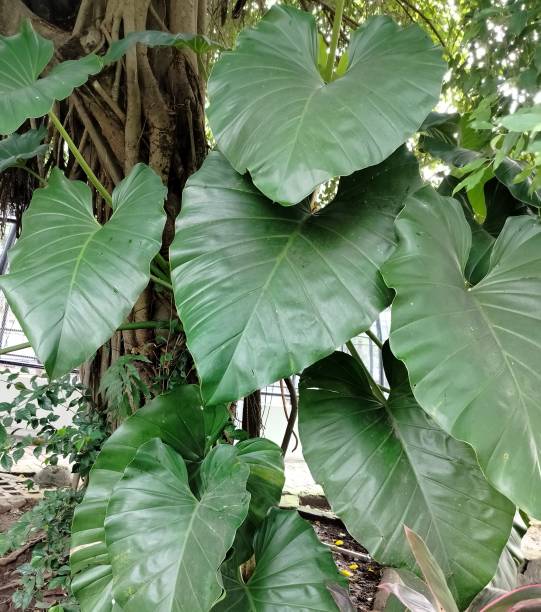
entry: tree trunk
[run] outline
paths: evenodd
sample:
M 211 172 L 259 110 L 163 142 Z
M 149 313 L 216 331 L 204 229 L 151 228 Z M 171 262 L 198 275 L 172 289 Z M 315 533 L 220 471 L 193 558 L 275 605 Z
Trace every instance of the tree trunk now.
M 187 179 L 201 164 L 207 152 L 204 124 L 204 83 L 200 77 L 195 55 L 169 48 L 151 49 L 139 45 L 130 50 L 124 59 L 104 70 L 55 109 L 89 164 L 105 186 L 111 191 L 138 161 L 147 163 L 159 174 L 169 190 L 166 206 L 167 217 L 162 254 L 167 260 L 169 246 L 174 234 L 174 221 L 180 209 L 180 195 Z M 0 0 L 0 33 L 10 35 L 16 32 L 22 19 L 30 18 L 36 30 L 55 42 L 55 60 L 73 59 L 93 51 L 104 51 L 110 43 L 134 31 L 149 29 L 177 32 L 205 32 L 206 0 L 41 0 Z M 106 369 L 122 354 L 138 353 L 146 355 L 151 361 L 144 374 L 149 378 L 163 368 L 159 357 L 165 353 L 186 351 L 183 338 L 163 330 L 119 331 L 82 370 L 83 381 L 97 394 L 100 379 Z M 174 312 L 173 298 L 169 292 L 151 283 L 138 299 L 129 319 L 135 321 L 168 319 Z M 62 146 L 55 139 L 54 163 L 60 166 L 70 178 L 87 180 L 72 157 L 66 163 Z M 98 220 L 105 221 L 111 213 L 98 195 L 94 200 Z

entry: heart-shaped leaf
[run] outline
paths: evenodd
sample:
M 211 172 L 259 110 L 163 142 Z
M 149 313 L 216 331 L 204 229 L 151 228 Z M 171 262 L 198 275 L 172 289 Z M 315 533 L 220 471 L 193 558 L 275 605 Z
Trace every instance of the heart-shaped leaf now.
M 24 160 L 32 158 L 45 153 L 48 149 L 48 144 L 41 144 L 47 133 L 45 126 L 38 129 L 33 129 L 21 134 L 14 134 L 4 139 L 0 140 L 0 173 L 11 167 L 18 166 Z
M 513 505 L 489 485 L 477 464 L 474 452 L 469 446 L 450 437 L 431 420 L 414 400 L 403 364 L 386 355 L 386 372 L 392 388 L 385 406 L 374 397 L 362 368 L 350 355 L 337 352 L 307 369 L 301 376 L 300 391 L 299 428 L 304 456 L 315 479 L 321 484 L 334 511 L 344 522 L 349 532 L 366 547 L 374 558 L 387 565 L 415 567 L 415 562 L 400 526 L 405 523 L 421 534 L 442 567 L 454 593 L 466 605 L 492 578 L 510 531 L 514 512 Z
M 52 170 L 47 187 L 35 191 L 28 211 L 24 214 L 22 235 L 10 253 L 10 275 L 0 278 L 0 285 L 21 326 L 51 378 L 62 376 L 91 356 L 125 319 L 149 280 L 151 261 L 160 248 L 165 216 L 163 205 L 166 190 L 157 174 L 144 164 L 138 164 L 113 192 L 113 215 L 105 225 L 100 225 L 93 216 L 91 190 L 84 182 L 67 180 L 59 169 Z
M 108 503 L 114 487 L 121 477 L 126 467 L 134 457 L 139 446 L 156 437 L 176 450 L 189 463 L 201 461 L 216 441 L 229 417 L 228 409 L 224 406 L 207 407 L 203 411 L 198 387 L 192 385 L 178 387 L 169 393 L 157 397 L 124 422 L 106 441 L 90 473 L 89 484 L 82 503 L 76 508 L 72 529 L 71 567 L 73 576 L 72 588 L 84 612 L 112 612 L 112 577 L 110 561 L 105 542 L 104 522 Z
M 254 29 L 245 30 L 239 35 L 237 49 L 224 53 L 214 66 L 209 83 L 209 121 L 220 150 L 239 173 L 250 171 L 255 185 L 270 199 L 286 205 L 295 204 L 311 193 L 316 186 L 334 176 L 345 175 L 383 161 L 416 131 L 438 100 L 445 65 L 439 49 L 434 48 L 428 36 L 416 24 L 400 29 L 390 18 L 381 16 L 370 18 L 352 34 L 348 51 L 348 65 L 344 76 L 326 84 L 318 70 L 318 52 L 317 29 L 313 16 L 289 6 L 275 5 Z
M 167 32 L 147 30 L 139 32 L 131 32 L 124 38 L 112 43 L 110 49 L 102 58 L 105 65 L 119 60 L 134 44 L 143 44 L 149 47 L 174 47 L 178 49 L 189 49 L 199 54 L 207 53 L 212 50 L 223 49 L 223 46 L 211 40 L 207 37 L 199 34 L 185 33 L 172 34 Z
M 379 268 L 394 247 L 395 238 L 393 220 L 407 195 L 421 184 L 415 159 L 403 148 L 381 164 L 343 179 L 334 201 L 317 214 L 311 214 L 307 204 L 286 209 L 277 206 L 262 195 L 247 178 L 237 174 L 221 154 L 215 152 L 208 156 L 200 170 L 191 176 L 183 193 L 183 203 L 170 253 L 176 303 L 202 383 L 202 393 L 206 403 L 234 400 L 283 377 L 301 370 L 370 326 L 389 301 L 390 295 L 380 276 Z
M 471 231 L 459 204 L 425 187 L 409 198 L 396 224 L 401 243 L 383 268 L 385 279 L 396 291 L 392 309 L 391 345 L 395 354 L 406 363 L 415 397 L 424 409 L 450 434 L 471 444 L 475 449 L 483 471 L 496 487 L 532 516 L 541 517 L 541 407 L 537 398 L 541 369 L 538 353 L 541 346 L 541 326 L 537 315 L 541 298 L 541 225 L 537 219 L 526 215 L 509 218 L 493 247 L 489 270 L 485 277 L 472 288 L 465 279 L 464 270 L 470 251 Z
M 245 489 L 250 468 L 238 460 L 235 448 L 226 444 L 216 446 L 203 461 L 200 470 L 201 486 L 196 497 L 190 489 L 187 468 L 181 456 L 155 437 L 140 447 L 115 488 L 107 509 L 105 525 L 106 539 L 114 577 L 113 588 L 114 598 L 125 612 L 165 612 L 174 611 L 207 612 L 219 598 L 222 592 L 219 568 L 233 542 L 237 529 L 246 517 L 250 496 Z
M 301 609 L 325 612 L 337 612 L 338 609 L 327 586 L 335 583 L 342 586 L 347 584 L 344 578 L 339 575 L 330 552 L 318 539 L 310 523 L 300 518 L 297 512 L 272 508 L 254 539 L 256 567 L 249 580 L 245 584 L 239 570 L 230 567 L 224 571 L 223 580 L 227 596 L 213 608 L 213 612 L 266 612 L 272 610 L 283 612 L 297 612 Z
M 27 119 L 41 117 L 50 111 L 55 100 L 63 100 L 71 94 L 74 88 L 84 84 L 90 75 L 98 73 L 103 67 L 101 59 L 93 53 L 79 60 L 69 60 L 54 66 L 45 77 L 37 79 L 54 55 L 54 46 L 52 42 L 42 37 L 34 31 L 30 22 L 23 22 L 20 33 L 10 37 L 0 36 L 0 134 L 10 134 L 19 128 Z

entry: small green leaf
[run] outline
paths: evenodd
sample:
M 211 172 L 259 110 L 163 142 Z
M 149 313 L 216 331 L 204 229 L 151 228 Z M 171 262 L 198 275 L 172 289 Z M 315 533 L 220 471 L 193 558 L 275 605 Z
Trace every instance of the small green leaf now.
M 102 58 L 105 65 L 120 60 L 130 48 L 136 44 L 142 44 L 151 47 L 174 47 L 177 49 L 190 49 L 196 53 L 201 54 L 214 50 L 219 50 L 224 48 L 222 45 L 209 39 L 205 35 L 184 33 L 172 34 L 161 31 L 150 31 L 133 32 L 129 33 L 126 37 L 112 43 L 108 51 Z
M 0 446 L 1 446 L 7 441 L 8 437 L 7 431 L 4 426 L 4 425 L 0 423 Z
M 46 128 L 42 126 L 38 129 L 32 129 L 22 134 L 13 134 L 7 138 L 0 140 L 0 173 L 8 168 L 20 165 L 21 161 L 42 155 L 48 150 L 48 144 L 41 144 L 47 133 Z
M 54 48 L 53 43 L 37 34 L 29 21 L 24 21 L 19 33 L 10 37 L 0 36 L 0 134 L 10 134 L 19 128 L 27 119 L 41 117 L 50 111 L 55 100 L 62 100 L 68 97 L 75 88 L 85 83 L 90 75 L 100 72 L 103 65 L 101 59 L 93 53 L 79 60 L 71 60 L 55 65 L 45 77 L 37 79 L 53 56 Z
M 23 214 L 23 234 L 9 254 L 10 274 L 0 279 L 0 284 L 13 311 L 50 377 L 62 376 L 91 356 L 112 334 L 125 319 L 140 294 L 148 282 L 150 262 L 159 250 L 165 219 L 163 204 L 166 190 L 157 174 L 144 164 L 138 164 L 113 192 L 113 215 L 105 225 L 100 225 L 93 215 L 91 190 L 84 182 L 67 180 L 61 170 L 53 169 L 47 187 L 35 191 L 28 211 Z
M 501 183 L 505 185 L 516 199 L 529 205 L 537 208 L 541 208 L 541 191 L 532 189 L 531 168 L 520 163 L 506 156 L 495 170 L 495 176 Z
M 217 445 L 201 463 L 200 473 L 201 485 L 196 498 L 190 489 L 187 469 L 182 456 L 155 437 L 138 448 L 135 456 L 114 488 L 107 510 L 105 525 L 106 539 L 114 577 L 113 594 L 116 602 L 127 612 L 147 612 L 208 611 L 220 597 L 222 592 L 219 568 L 232 544 L 237 530 L 247 514 L 250 497 L 245 488 L 250 468 L 238 460 L 235 448 L 229 445 Z
M 223 571 L 223 579 L 226 597 L 213 608 L 213 612 L 266 612 L 273 610 L 284 612 L 299 612 L 300 609 L 324 612 L 337 612 L 337 607 L 327 585 L 334 584 L 344 586 L 348 583 L 338 572 L 330 552 L 318 539 L 310 523 L 300 518 L 298 512 L 272 508 L 254 539 L 254 544 L 256 567 L 249 580 L 245 584 L 237 567 L 226 566 Z
M 534 106 L 522 108 L 518 110 L 514 113 L 503 117 L 499 119 L 499 124 L 511 131 L 517 132 L 536 131 L 541 131 L 541 105 L 534 105 Z

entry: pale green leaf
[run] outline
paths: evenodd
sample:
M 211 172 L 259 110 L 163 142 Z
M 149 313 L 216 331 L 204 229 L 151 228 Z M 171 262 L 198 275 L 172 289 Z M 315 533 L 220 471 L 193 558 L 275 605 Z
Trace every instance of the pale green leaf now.
M 22 161 L 44 154 L 48 149 L 48 144 L 41 144 L 47 133 L 45 126 L 38 129 L 32 129 L 22 134 L 14 134 L 4 139 L 0 140 L 0 173 L 8 168 L 20 165 Z
M 47 187 L 35 190 L 28 210 L 23 217 L 23 232 L 10 254 L 10 274 L 0 279 L 0 284 L 15 315 L 50 377 L 55 378 L 68 372 L 90 357 L 112 334 L 125 319 L 149 280 L 150 263 L 160 248 L 165 216 L 163 206 L 166 190 L 157 174 L 144 164 L 138 164 L 113 192 L 113 213 L 109 221 L 102 227 L 93 216 L 91 190 L 84 182 L 68 180 L 60 170 L 53 168 Z
M 10 37 L 0 36 L 0 134 L 10 134 L 19 128 L 27 119 L 41 117 L 50 111 L 55 100 L 62 100 L 68 97 L 75 88 L 85 83 L 89 76 L 101 71 L 103 64 L 98 56 L 91 54 L 79 60 L 69 60 L 55 65 L 42 79 L 38 78 L 53 56 L 54 48 L 53 43 L 36 33 L 29 21 L 24 21 L 19 33 Z

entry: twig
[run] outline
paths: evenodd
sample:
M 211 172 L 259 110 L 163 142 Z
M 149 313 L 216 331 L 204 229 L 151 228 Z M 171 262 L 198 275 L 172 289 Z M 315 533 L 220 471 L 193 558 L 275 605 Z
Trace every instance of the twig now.
M 283 379 L 288 389 L 290 397 L 291 407 L 291 411 L 289 417 L 281 446 L 282 452 L 285 454 L 288 448 L 293 431 L 295 422 L 296 422 L 298 411 L 298 403 L 296 391 L 290 376 Z
M 323 544 L 332 550 L 341 554 L 346 555 L 352 558 L 358 559 L 364 562 L 371 562 L 372 558 L 367 554 L 349 550 L 335 545 L 323 542 Z
M 28 542 L 8 555 L 4 557 L 0 558 L 0 567 L 6 566 L 15 561 L 25 552 L 36 544 L 41 541 L 45 538 L 45 533 L 39 536 Z
M 125 125 L 126 118 L 125 114 L 119 106 L 116 101 L 112 99 L 97 80 L 96 80 L 91 84 L 97 92 L 107 104 L 121 122 Z
M 444 41 L 442 37 L 431 21 L 416 7 L 410 3 L 406 0 L 394 0 L 404 9 L 403 3 L 405 5 L 419 15 L 423 21 L 427 24 L 449 56 L 452 56 Z

